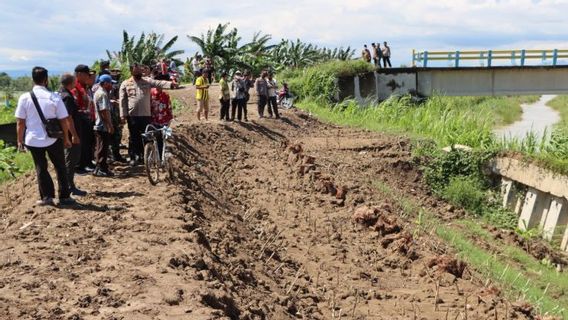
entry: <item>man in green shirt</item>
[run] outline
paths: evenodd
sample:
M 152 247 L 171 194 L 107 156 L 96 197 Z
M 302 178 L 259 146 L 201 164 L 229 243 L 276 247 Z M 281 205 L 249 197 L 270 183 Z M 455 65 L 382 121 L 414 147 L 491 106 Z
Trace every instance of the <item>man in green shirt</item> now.
M 229 86 L 227 82 L 227 74 L 228 73 L 224 72 L 221 75 L 221 80 L 220 78 L 219 84 L 221 89 L 220 100 L 221 109 L 220 112 L 220 120 L 224 120 L 229 121 L 230 119 L 229 115 L 230 99 L 230 91 Z

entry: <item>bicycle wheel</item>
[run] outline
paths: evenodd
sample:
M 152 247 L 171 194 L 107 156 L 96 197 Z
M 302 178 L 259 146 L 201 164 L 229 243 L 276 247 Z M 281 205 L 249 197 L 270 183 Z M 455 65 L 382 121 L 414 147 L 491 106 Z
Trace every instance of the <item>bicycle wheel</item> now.
M 171 154 L 167 152 L 166 152 L 164 156 L 164 170 L 166 175 L 166 179 L 168 183 L 174 183 L 174 170 L 173 170 Z
M 290 109 L 293 105 L 293 99 L 288 97 L 284 97 L 286 98 L 283 98 L 281 104 L 284 109 Z
M 160 161 L 157 149 L 155 142 L 147 142 L 144 147 L 144 158 L 145 170 L 149 180 L 152 185 L 156 185 L 159 181 Z

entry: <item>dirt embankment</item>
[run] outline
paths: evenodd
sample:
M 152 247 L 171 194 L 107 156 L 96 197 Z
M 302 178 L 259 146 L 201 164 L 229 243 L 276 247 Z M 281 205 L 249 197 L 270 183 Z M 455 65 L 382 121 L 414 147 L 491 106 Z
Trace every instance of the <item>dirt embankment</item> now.
M 76 209 L 41 208 L 32 206 L 36 196 L 34 180 L 31 174 L 10 184 L 2 193 L 3 209 L 0 218 L 0 319 L 372 319 L 453 319 L 457 318 L 480 319 L 530 318 L 526 311 L 507 302 L 497 288 L 484 286 L 475 272 L 459 261 L 435 237 L 416 233 L 412 220 L 400 218 L 402 210 L 394 199 L 383 198 L 375 191 L 375 182 L 380 181 L 405 192 L 422 205 L 444 211 L 420 184 L 420 175 L 411 166 L 408 142 L 358 130 L 344 129 L 324 124 L 299 111 L 286 111 L 282 121 L 267 119 L 243 123 L 195 123 L 189 115 L 181 116 L 174 130 L 175 183 L 151 186 L 140 169 L 117 167 L 115 179 L 78 178 L 78 184 L 90 192 Z M 174 93 L 192 105 L 187 90 Z M 255 114 L 251 104 L 249 114 Z

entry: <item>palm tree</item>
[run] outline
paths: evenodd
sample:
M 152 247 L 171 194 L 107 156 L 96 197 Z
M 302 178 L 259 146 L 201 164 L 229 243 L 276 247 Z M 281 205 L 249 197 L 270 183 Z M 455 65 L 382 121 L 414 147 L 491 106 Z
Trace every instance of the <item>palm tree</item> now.
M 170 50 L 177 40 L 179 36 L 175 36 L 164 44 L 164 35 L 152 32 L 148 34 L 142 33 L 137 41 L 135 36 L 130 37 L 125 29 L 123 32 L 123 40 L 121 50 L 117 52 L 111 52 L 107 49 L 107 54 L 110 59 L 122 66 L 128 65 L 135 62 L 146 65 L 150 65 L 158 61 L 163 58 L 174 61 L 178 66 L 184 63 L 176 57 L 183 54 L 185 50 Z

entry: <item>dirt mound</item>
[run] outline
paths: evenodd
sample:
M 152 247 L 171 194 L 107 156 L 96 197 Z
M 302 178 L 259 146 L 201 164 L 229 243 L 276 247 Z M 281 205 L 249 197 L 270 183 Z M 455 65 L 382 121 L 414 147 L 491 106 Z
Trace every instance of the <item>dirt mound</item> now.
M 462 278 L 465 270 L 466 270 L 467 264 L 464 262 L 457 259 L 446 256 L 440 256 L 431 258 L 427 265 L 428 268 L 432 268 L 436 267 L 436 272 L 444 272 L 449 273 L 453 275 L 458 278 Z
M 413 224 L 402 216 L 393 201 L 377 193 L 375 182 L 380 181 L 431 201 L 418 181 L 419 173 L 411 166 L 409 145 L 406 141 L 358 130 L 340 128 L 320 123 L 304 113 L 292 110 L 284 112 L 282 121 L 265 119 L 242 123 L 195 123 L 187 117 L 179 117 L 172 142 L 173 164 L 173 184 L 149 185 L 141 168 L 116 167 L 117 178 L 78 177 L 77 185 L 90 192 L 76 209 L 33 207 L 36 192 L 31 175 L 13 183 L 3 205 L 0 241 L 0 319 L 324 319 L 343 318 L 364 319 L 379 315 L 384 319 L 423 319 L 460 318 L 466 308 L 471 319 L 495 318 L 483 303 L 472 304 L 464 297 L 479 293 L 484 287 L 482 283 L 457 277 L 455 281 L 459 288 L 436 286 L 431 278 L 422 273 L 430 257 L 440 255 L 431 243 L 438 240 L 429 234 L 415 236 Z M 495 300 L 492 310 L 503 320 L 507 306 L 499 292 L 487 292 L 482 298 Z M 445 260 L 437 261 L 433 268 L 460 275 L 460 266 Z M 190 105 L 194 105 L 193 97 L 184 91 L 176 92 Z M 528 318 L 521 311 L 511 310 L 518 319 Z

